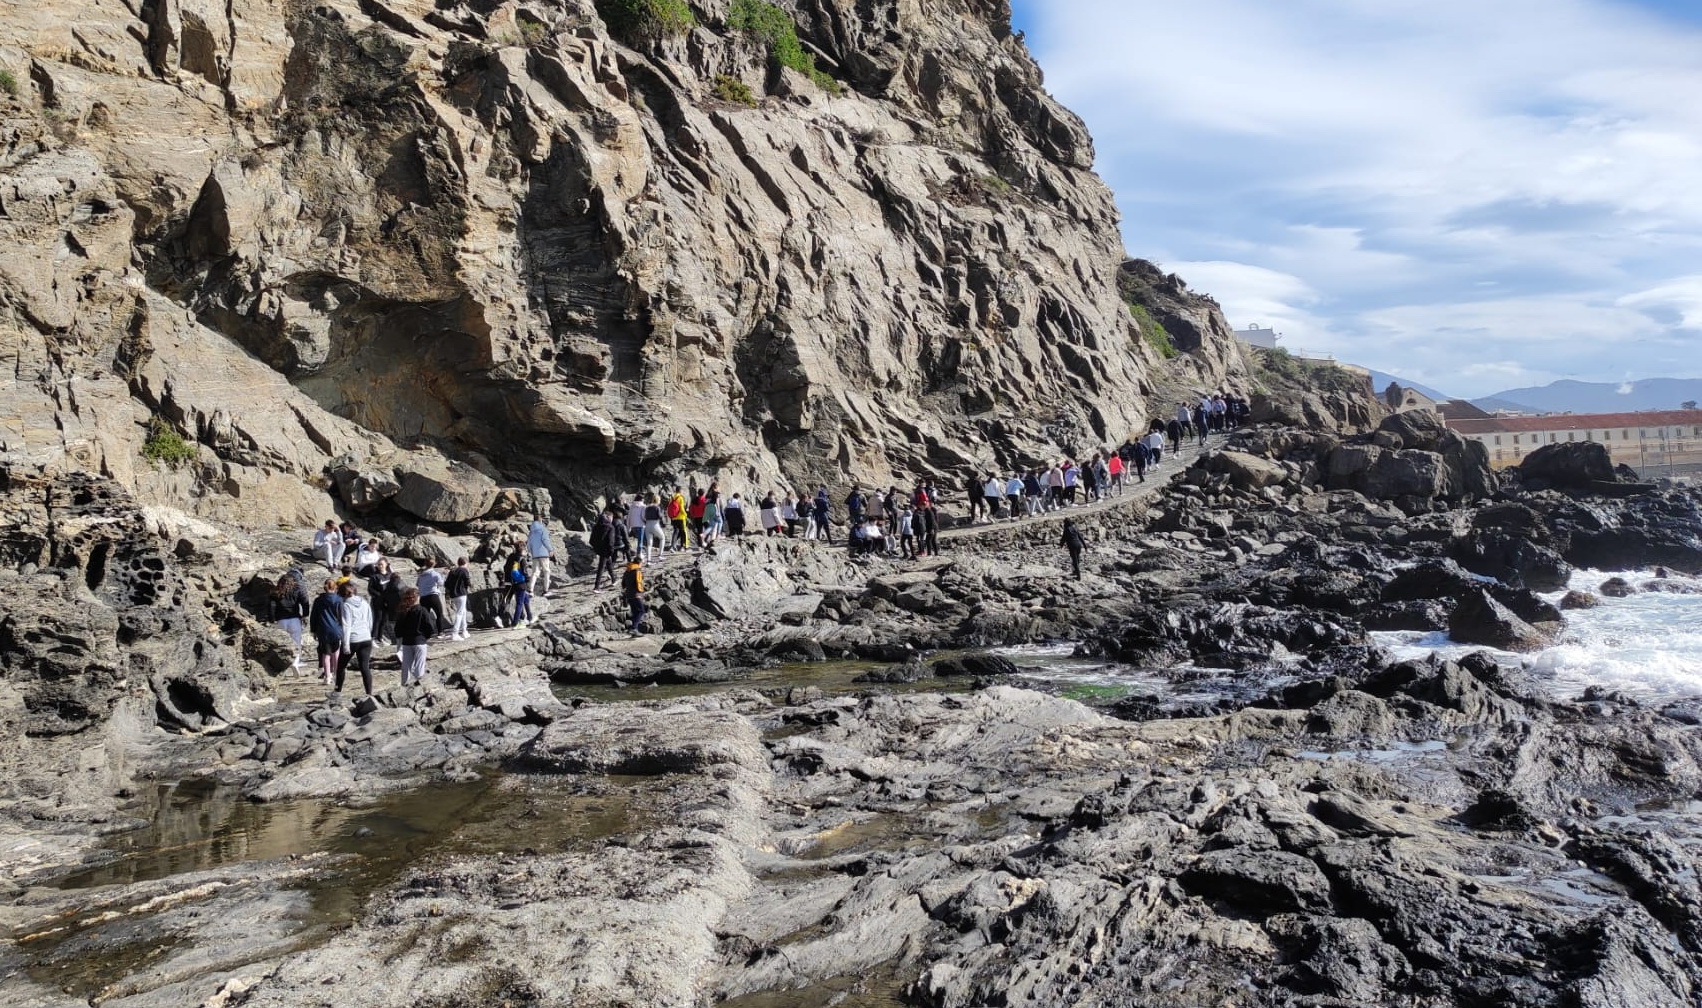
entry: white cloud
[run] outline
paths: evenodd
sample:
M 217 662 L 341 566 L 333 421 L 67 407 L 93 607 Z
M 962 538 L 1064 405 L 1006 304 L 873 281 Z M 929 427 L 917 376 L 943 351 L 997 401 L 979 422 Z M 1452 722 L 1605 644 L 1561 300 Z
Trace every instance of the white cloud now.
M 1088 119 L 1100 148 L 1100 168 L 1121 197 L 1131 251 L 1160 260 L 1221 301 L 1235 323 L 1274 322 L 1345 357 L 1423 381 L 1414 368 L 1430 368 L 1445 391 L 1482 395 L 1510 372 L 1618 381 L 1628 366 L 1643 374 L 1702 373 L 1702 354 L 1681 352 L 1702 338 L 1702 277 L 1688 277 L 1702 244 L 1702 64 L 1702 32 L 1608 0 L 1201 0 L 1184 5 L 1143 0 L 1052 0 L 1029 11 L 1032 40 L 1054 93 Z M 1552 340 L 1545 365 L 1526 362 L 1533 345 Z M 1459 355 L 1448 368 L 1436 363 L 1442 353 Z

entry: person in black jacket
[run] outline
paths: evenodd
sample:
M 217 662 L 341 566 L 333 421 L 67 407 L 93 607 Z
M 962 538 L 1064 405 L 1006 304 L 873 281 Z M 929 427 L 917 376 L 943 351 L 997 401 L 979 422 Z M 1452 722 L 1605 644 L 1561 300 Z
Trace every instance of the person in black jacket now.
M 402 686 L 408 686 L 420 683 L 425 674 L 430 640 L 438 631 L 436 620 L 430 610 L 420 605 L 420 598 L 417 588 L 408 588 L 402 592 L 399 613 L 396 622 L 395 630 L 401 649 Z
M 617 547 L 616 540 L 620 535 L 615 515 L 608 509 L 604 509 L 598 516 L 589 534 L 590 545 L 598 559 L 594 576 L 593 591 L 601 590 L 605 573 L 607 573 L 609 588 L 615 587 L 616 577 L 614 559 Z
M 317 646 L 319 668 L 326 686 L 333 685 L 343 646 L 342 599 L 338 594 L 336 581 L 328 579 L 323 583 L 323 593 L 312 602 L 309 621 Z
M 1074 579 L 1081 580 L 1081 557 L 1086 544 L 1082 534 L 1076 525 L 1074 519 L 1065 519 L 1063 527 L 1062 545 L 1068 550 L 1071 558 Z
M 276 624 L 288 634 L 293 641 L 292 669 L 299 669 L 302 644 L 311 603 L 299 577 L 292 571 L 279 577 L 268 596 L 265 616 L 266 620 Z
M 388 560 L 380 559 L 375 567 L 375 572 L 369 580 L 367 596 L 373 611 L 373 637 L 374 641 L 385 640 L 396 644 L 395 623 L 403 591 L 401 578 L 392 571 Z
M 450 637 L 452 641 L 466 640 L 470 635 L 468 629 L 470 602 L 471 580 L 468 557 L 458 558 L 457 565 L 449 574 L 445 581 L 444 590 L 449 600 L 451 612 Z

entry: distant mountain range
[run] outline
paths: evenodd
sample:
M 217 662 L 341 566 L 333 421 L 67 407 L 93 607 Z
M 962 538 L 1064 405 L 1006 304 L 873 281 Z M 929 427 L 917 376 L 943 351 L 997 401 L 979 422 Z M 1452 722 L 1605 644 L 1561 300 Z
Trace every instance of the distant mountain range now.
M 1687 401 L 1702 401 L 1702 379 L 1655 378 L 1617 384 L 1560 380 L 1545 386 L 1509 389 L 1470 401 L 1486 411 L 1506 410 L 1527 413 L 1600 413 L 1679 408 Z M 1372 369 L 1371 378 L 1378 395 L 1392 382 L 1417 391 L 1439 402 L 1453 397 L 1432 388 Z
M 1561 380 L 1545 386 L 1509 389 L 1472 402 L 1484 409 L 1519 408 L 1528 412 L 1551 413 L 1555 412 L 1600 413 L 1661 409 L 1679 409 L 1685 401 L 1702 401 L 1702 379 L 1655 378 L 1617 384 Z

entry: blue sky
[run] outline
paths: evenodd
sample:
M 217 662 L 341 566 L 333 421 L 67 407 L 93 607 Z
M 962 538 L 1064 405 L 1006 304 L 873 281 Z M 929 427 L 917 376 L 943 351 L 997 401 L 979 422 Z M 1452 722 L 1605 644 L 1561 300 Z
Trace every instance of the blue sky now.
M 1057 97 L 1087 120 L 1097 143 L 1098 169 L 1118 195 L 1129 252 L 1158 261 L 1222 303 L 1233 324 L 1273 324 L 1293 347 L 1326 352 L 1468 397 L 1563 378 L 1604 381 L 1666 376 L 1702 378 L 1702 0 L 1166 0 L 1017 0 L 1014 14 Z

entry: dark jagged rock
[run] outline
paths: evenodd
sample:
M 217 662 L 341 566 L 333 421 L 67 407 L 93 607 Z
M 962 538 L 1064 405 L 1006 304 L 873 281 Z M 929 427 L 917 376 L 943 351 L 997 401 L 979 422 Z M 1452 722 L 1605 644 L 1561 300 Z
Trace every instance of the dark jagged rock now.
M 1524 458 L 1516 468 L 1522 485 L 1527 490 L 1555 489 L 1573 491 L 1588 491 L 1597 484 L 1618 482 L 1618 477 L 1605 446 L 1592 441 L 1555 443 L 1541 446 Z
M 1449 635 L 1458 643 L 1483 645 L 1509 651 L 1531 651 L 1547 645 L 1553 639 L 1529 624 L 1484 591 L 1479 589 L 1461 598 L 1449 620 Z

